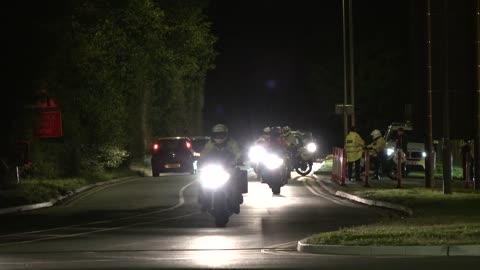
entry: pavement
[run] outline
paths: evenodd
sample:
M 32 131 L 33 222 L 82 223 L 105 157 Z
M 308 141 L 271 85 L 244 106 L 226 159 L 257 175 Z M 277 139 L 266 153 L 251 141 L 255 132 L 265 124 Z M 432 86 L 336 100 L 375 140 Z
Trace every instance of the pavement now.
M 301 252 L 329 255 L 351 255 L 374 256 L 480 256 L 480 245 L 450 245 L 428 246 L 355 246 L 329 245 L 321 245 L 307 244 L 307 238 L 298 241 L 297 250 Z M 346 181 L 345 187 L 342 187 L 329 176 L 324 174 L 318 175 L 314 174 L 317 183 L 332 195 L 371 206 L 379 207 L 399 212 L 408 215 L 413 215 L 414 213 L 412 209 L 402 205 L 362 198 L 344 191 L 349 188 L 358 188 L 363 186 L 365 182 Z M 420 179 L 407 178 L 402 180 L 403 185 L 418 187 L 423 186 L 423 181 Z M 380 180 L 375 181 L 373 185 L 386 186 L 394 186 L 397 182 L 384 177 Z

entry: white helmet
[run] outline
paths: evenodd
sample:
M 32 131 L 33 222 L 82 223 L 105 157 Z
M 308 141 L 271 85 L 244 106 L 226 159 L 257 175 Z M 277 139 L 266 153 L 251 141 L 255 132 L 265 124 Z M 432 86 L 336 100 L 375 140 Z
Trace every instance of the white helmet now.
M 263 130 L 264 133 L 270 133 L 271 132 L 271 128 L 269 127 L 265 127 Z
M 212 129 L 213 136 L 212 136 L 215 143 L 218 144 L 224 143 L 228 136 L 228 127 L 222 124 L 216 124 Z
M 376 139 L 382 136 L 381 132 L 378 130 L 373 130 L 370 135 L 371 135 L 373 139 Z

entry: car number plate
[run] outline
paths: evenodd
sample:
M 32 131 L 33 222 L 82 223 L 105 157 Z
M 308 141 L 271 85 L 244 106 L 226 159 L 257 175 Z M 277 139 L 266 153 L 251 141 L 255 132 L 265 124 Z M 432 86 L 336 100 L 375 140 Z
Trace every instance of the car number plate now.
M 181 164 L 177 163 L 173 163 L 175 164 L 167 164 L 166 163 L 165 168 L 169 169 L 176 168 L 180 168 L 181 166 Z

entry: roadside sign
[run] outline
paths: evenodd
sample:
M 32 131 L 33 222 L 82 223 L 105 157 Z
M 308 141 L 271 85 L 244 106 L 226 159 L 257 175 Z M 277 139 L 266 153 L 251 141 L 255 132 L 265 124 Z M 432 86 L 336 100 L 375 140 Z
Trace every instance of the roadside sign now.
M 40 138 L 57 138 L 63 136 L 62 121 L 61 112 L 59 109 L 54 111 L 40 111 L 38 117 L 35 129 L 35 135 Z
M 353 113 L 353 106 L 350 104 L 336 104 L 335 107 L 335 113 L 338 115 L 344 115 L 344 109 L 347 115 L 352 115 Z

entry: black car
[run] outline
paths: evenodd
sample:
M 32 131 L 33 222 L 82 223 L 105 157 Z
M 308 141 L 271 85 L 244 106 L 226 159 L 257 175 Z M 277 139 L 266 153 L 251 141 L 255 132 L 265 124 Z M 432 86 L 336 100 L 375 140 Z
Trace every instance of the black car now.
M 163 138 L 160 138 L 155 141 L 152 146 L 152 155 L 151 159 L 152 171 L 152 176 L 157 176 L 161 173 L 166 172 L 187 172 L 193 174 L 197 173 L 197 163 L 195 159 L 192 141 L 186 137 L 167 137 Z

